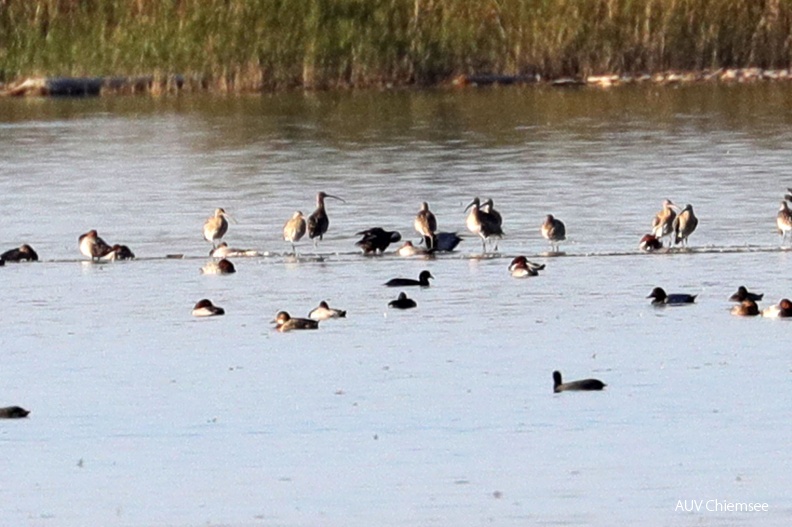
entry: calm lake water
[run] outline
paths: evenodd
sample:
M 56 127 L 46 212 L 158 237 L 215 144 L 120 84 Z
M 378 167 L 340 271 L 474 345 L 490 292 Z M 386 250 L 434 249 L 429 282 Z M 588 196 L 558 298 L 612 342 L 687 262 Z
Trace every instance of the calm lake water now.
M 231 98 L 192 97 L 71 100 L 0 99 L 0 251 L 29 242 L 44 261 L 0 268 L 4 307 L 0 325 L 0 406 L 18 404 L 33 411 L 28 419 L 1 422 L 0 526 L 197 526 L 788 525 L 792 522 L 789 445 L 792 368 L 788 321 L 730 317 L 728 298 L 740 284 L 765 293 L 764 307 L 792 294 L 792 253 L 780 249 L 774 216 L 792 177 L 792 92 L 787 84 L 744 86 L 641 87 L 612 90 L 500 89 L 382 93 L 288 94 Z M 378 225 L 417 240 L 411 224 L 421 201 L 428 201 L 442 230 L 465 232 L 465 206 L 474 196 L 491 197 L 503 215 L 506 235 L 496 256 L 481 258 L 481 242 L 468 236 L 454 253 L 429 260 L 362 256 L 354 246 L 357 231 Z M 665 198 L 693 205 L 701 221 L 686 253 L 645 255 L 636 246 Z M 201 236 L 202 223 L 219 206 L 236 218 L 225 239 L 233 246 L 261 250 L 265 257 L 235 260 L 235 276 L 201 276 L 210 246 Z M 317 248 L 302 241 L 299 260 L 287 255 L 280 229 L 294 210 L 311 213 L 318 190 L 343 197 L 347 202 L 327 201 L 331 229 Z M 322 300 L 348 311 L 348 319 L 322 322 L 319 332 L 274 333 L 270 321 L 281 308 L 303 317 Z M 109 242 L 129 244 L 138 260 L 90 265 L 78 254 L 77 237 L 92 228 Z M 385 306 L 400 292 L 381 285 L 395 276 L 415 277 L 426 268 L 437 278 L 430 289 L 410 291 L 419 309 L 396 313 Z M 566 222 L 568 237 L 560 257 L 549 257 L 538 227 L 549 212 Z M 569 379 L 595 377 L 609 384 L 603 393 L 553 393 L 551 373 L 558 368 Z M 645 297 L 654 286 L 700 295 L 692 307 L 655 309 Z M 516 281 L 506 268 L 518 253 L 548 266 L 539 277 Z M 191 305 L 204 296 L 227 309 L 225 318 L 193 319 Z M 767 503 L 767 512 L 721 512 L 717 503 Z

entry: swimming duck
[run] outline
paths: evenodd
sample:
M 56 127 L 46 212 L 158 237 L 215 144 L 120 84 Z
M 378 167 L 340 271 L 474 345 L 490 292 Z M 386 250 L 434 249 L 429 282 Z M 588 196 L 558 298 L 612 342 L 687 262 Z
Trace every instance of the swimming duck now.
M 286 311 L 281 311 L 277 313 L 276 317 L 272 322 L 276 324 L 276 330 L 280 332 L 285 332 L 293 330 L 318 329 L 319 323 L 320 321 L 302 318 L 292 318 Z
M 110 261 L 125 260 L 134 259 L 135 257 L 134 253 L 130 250 L 128 246 L 124 245 L 115 244 L 107 254 L 100 259 Z
M 741 285 L 738 288 L 737 292 L 732 295 L 728 300 L 735 302 L 741 302 L 749 299 L 755 301 L 761 301 L 763 297 L 763 294 L 759 294 L 748 291 L 746 287 Z
M 96 230 L 90 230 L 90 231 L 78 237 L 79 243 L 79 249 L 82 254 L 96 261 L 108 254 L 112 249 L 103 239 L 99 237 Z
M 512 276 L 516 278 L 520 278 L 533 276 L 537 276 L 539 271 L 545 269 L 545 264 L 538 264 L 527 260 L 525 256 L 519 256 L 514 258 L 509 266 L 509 270 Z
M 545 220 L 541 227 L 541 233 L 543 237 L 549 241 L 553 252 L 558 252 L 559 248 L 558 246 L 560 242 L 565 240 L 565 227 L 564 223 L 556 218 L 551 214 L 547 215 Z
M 553 372 L 554 387 L 553 389 L 556 394 L 563 391 L 596 391 L 601 390 L 607 385 L 601 381 L 596 379 L 587 379 L 563 383 L 561 373 L 558 371 Z
M 308 318 L 317 321 L 326 320 L 332 318 L 346 318 L 346 311 L 338 309 L 330 308 L 326 301 L 321 301 L 318 307 L 314 309 L 309 313 Z
M 765 308 L 762 312 L 762 316 L 768 318 L 783 318 L 792 317 L 792 302 L 785 298 L 780 301 L 779 304 L 775 305 Z
M 667 295 L 663 289 L 659 287 L 655 287 L 647 298 L 653 298 L 652 305 L 681 305 L 693 303 L 698 295 L 680 294 L 675 294 Z
M 645 234 L 641 239 L 639 243 L 639 250 L 646 252 L 653 252 L 658 250 L 662 248 L 663 246 L 662 242 L 656 237 L 652 234 Z
M 24 244 L 18 248 L 9 250 L 0 255 L 0 260 L 11 262 L 34 261 L 38 261 L 38 256 L 31 246 Z
M 232 262 L 226 259 L 222 259 L 216 262 L 213 261 L 206 264 L 201 268 L 201 273 L 204 274 L 217 274 L 215 275 L 231 274 L 236 272 L 235 268 Z
M 385 283 L 386 286 L 391 287 L 416 286 L 426 287 L 430 286 L 429 280 L 434 278 L 428 270 L 424 270 L 419 274 L 419 278 L 418 280 L 403 278 L 394 278 Z
M 745 299 L 738 305 L 732 307 L 730 311 L 732 315 L 739 316 L 756 316 L 760 314 L 759 308 L 754 300 L 750 299 Z
M 401 241 L 401 234 L 396 231 L 387 231 L 379 227 L 377 227 L 361 231 L 355 234 L 363 237 L 355 245 L 362 248 L 364 254 L 370 254 L 383 253 L 391 243 L 395 243 Z
M 224 315 L 226 310 L 218 306 L 213 305 L 209 299 L 203 299 L 196 303 L 192 311 L 192 315 L 196 317 L 206 317 Z
M 396 300 L 389 302 L 388 306 L 393 308 L 400 309 L 408 309 L 417 307 L 417 303 L 413 300 L 407 297 L 406 293 L 401 292 Z
M 403 257 L 420 256 L 424 256 L 429 254 L 429 251 L 421 248 L 415 247 L 412 242 L 408 240 L 404 242 L 404 243 L 397 251 L 398 254 Z
M 229 248 L 226 242 L 222 242 L 215 248 L 214 248 L 209 252 L 209 256 L 216 258 L 245 257 L 254 257 L 261 256 L 260 252 L 253 250 L 248 250 L 232 248 Z
M 0 408 L 0 418 L 5 419 L 9 419 L 24 418 L 28 416 L 30 412 L 21 407 L 17 406 L 12 406 L 8 407 Z
M 212 216 L 205 221 L 203 228 L 203 234 L 204 238 L 215 246 L 218 241 L 224 236 L 228 229 L 228 215 L 223 208 L 217 208 Z

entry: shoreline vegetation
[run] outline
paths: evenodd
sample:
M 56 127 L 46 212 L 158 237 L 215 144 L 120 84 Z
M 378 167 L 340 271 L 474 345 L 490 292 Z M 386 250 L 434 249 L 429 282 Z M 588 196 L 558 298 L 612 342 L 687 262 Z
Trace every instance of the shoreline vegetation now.
M 303 89 L 309 90 L 506 84 L 595 85 L 604 87 L 635 82 L 677 83 L 705 81 L 737 82 L 792 79 L 792 0 L 340 0 L 0 0 L 0 95 L 97 95 L 105 93 L 164 93 L 200 91 L 234 93 Z

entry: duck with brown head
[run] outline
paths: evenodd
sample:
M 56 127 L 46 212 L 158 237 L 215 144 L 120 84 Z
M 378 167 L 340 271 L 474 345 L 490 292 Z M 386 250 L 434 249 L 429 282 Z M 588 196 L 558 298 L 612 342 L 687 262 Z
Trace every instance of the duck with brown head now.
M 112 247 L 107 244 L 103 239 L 99 237 L 96 230 L 90 230 L 90 231 L 82 235 L 78 238 L 79 244 L 79 249 L 82 254 L 90 258 L 94 261 L 97 261 L 108 254 L 112 251 Z
M 276 318 L 271 322 L 276 324 L 275 329 L 280 332 L 286 332 L 296 330 L 301 330 L 318 329 L 319 325 L 319 321 L 303 318 L 292 318 L 287 311 L 281 311 L 277 313 Z

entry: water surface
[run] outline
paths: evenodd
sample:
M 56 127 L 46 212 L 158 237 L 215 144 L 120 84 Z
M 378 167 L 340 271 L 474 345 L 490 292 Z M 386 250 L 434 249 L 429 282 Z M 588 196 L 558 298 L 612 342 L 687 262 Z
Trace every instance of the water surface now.
M 0 268 L 5 309 L 0 326 L 0 404 L 20 404 L 32 410 L 30 419 L 0 423 L 5 462 L 0 496 L 7 525 L 285 525 L 787 525 L 792 517 L 789 493 L 789 325 L 783 321 L 731 318 L 726 299 L 741 283 L 766 294 L 765 306 L 789 295 L 790 253 L 779 249 L 774 214 L 791 180 L 792 96 L 783 84 L 744 86 L 640 87 L 610 91 L 533 89 L 279 95 L 231 98 L 117 98 L 101 100 L 0 100 L 0 197 L 2 250 L 29 242 L 44 261 Z M 433 259 L 365 258 L 354 248 L 355 232 L 378 225 L 416 239 L 411 222 L 422 201 L 429 201 L 442 230 L 464 232 L 465 206 L 475 196 L 494 198 L 507 234 L 496 257 L 481 258 L 481 244 L 471 236 L 452 254 Z M 639 255 L 637 244 L 664 198 L 693 205 L 701 221 L 687 253 Z M 265 257 L 235 260 L 236 276 L 201 276 L 208 249 L 200 226 L 217 206 L 236 217 L 226 237 L 230 245 L 261 250 Z M 299 260 L 287 256 L 280 229 L 295 209 L 310 213 L 319 190 L 343 197 L 347 203 L 328 201 L 331 229 L 317 248 L 303 241 Z M 302 316 L 324 299 L 350 312 L 346 320 L 323 322 L 318 332 L 277 334 L 269 323 L 280 308 Z M 94 227 L 107 241 L 130 245 L 138 261 L 93 265 L 80 260 L 76 237 Z M 420 306 L 412 312 L 389 312 L 385 305 L 399 293 L 380 285 L 393 276 L 415 277 L 426 267 L 437 277 L 430 289 L 409 292 Z M 675 512 L 679 499 L 769 503 L 769 513 Z M 567 378 L 598 377 L 609 385 L 603 393 L 552 394 L 551 372 L 558 368 Z M 538 228 L 548 212 L 567 222 L 565 256 L 549 258 Z M 671 292 L 699 293 L 696 306 L 654 310 L 644 297 L 658 284 Z M 513 280 L 505 268 L 517 253 L 548 264 L 541 277 Z M 190 307 L 203 296 L 226 308 L 223 319 L 195 320 Z

